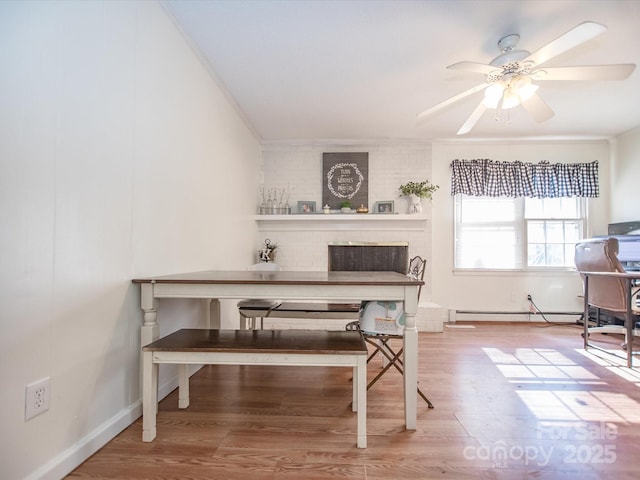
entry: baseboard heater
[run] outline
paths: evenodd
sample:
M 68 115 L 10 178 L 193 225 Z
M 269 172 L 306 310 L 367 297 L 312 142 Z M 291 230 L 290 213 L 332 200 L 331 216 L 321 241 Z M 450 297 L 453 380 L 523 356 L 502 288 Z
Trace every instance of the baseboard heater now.
M 585 312 L 552 312 L 554 311 L 546 312 L 514 311 L 493 311 L 471 310 L 455 310 L 456 315 L 459 314 L 486 315 L 581 315 Z

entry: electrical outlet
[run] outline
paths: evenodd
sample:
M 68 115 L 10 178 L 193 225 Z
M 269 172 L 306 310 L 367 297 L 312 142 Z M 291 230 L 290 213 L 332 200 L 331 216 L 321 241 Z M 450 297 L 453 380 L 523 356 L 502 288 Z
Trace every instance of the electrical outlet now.
M 49 410 L 50 404 L 50 376 L 27 385 L 26 387 L 25 402 L 25 421 L 30 419 L 44 412 Z

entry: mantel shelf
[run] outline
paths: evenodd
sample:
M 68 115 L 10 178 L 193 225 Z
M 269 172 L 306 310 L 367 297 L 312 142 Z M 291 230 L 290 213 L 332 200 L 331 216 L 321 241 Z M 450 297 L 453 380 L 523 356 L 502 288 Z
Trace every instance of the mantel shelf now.
M 425 214 L 337 214 L 303 214 L 281 215 L 257 215 L 253 217 L 258 225 L 259 230 L 264 231 L 327 230 L 424 230 L 428 219 Z

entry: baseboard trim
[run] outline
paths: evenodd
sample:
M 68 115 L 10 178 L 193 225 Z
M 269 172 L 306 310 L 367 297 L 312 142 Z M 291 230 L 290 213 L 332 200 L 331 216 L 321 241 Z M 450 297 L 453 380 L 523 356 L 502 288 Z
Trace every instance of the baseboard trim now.
M 26 480 L 59 480 L 68 474 L 141 416 L 142 411 L 140 399 L 127 408 L 122 410 L 97 428 L 43 465 L 26 477 Z
M 139 418 L 142 414 L 142 403 L 140 398 L 132 404 L 122 410 L 78 441 L 27 476 L 24 480 L 59 480 L 67 475 Z M 176 374 L 159 386 L 158 399 L 162 399 L 178 387 L 178 378 Z M 192 375 L 202 366 L 194 365 L 190 374 Z

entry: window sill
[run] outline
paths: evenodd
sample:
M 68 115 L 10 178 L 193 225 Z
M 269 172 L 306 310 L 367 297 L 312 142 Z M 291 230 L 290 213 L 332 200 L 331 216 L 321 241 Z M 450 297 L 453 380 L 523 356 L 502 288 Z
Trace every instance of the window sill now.
M 576 268 L 550 268 L 548 269 L 496 269 L 454 269 L 453 274 L 457 276 L 556 276 L 560 275 L 565 276 L 573 276 L 577 274 Z

